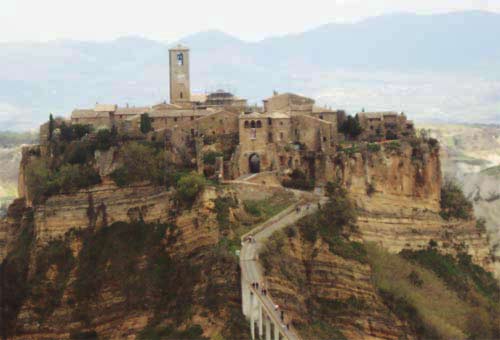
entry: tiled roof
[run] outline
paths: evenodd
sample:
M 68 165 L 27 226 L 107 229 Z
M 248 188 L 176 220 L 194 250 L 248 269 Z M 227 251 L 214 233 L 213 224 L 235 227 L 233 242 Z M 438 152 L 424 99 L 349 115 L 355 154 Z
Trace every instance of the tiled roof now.
M 96 104 L 94 111 L 99 112 L 112 112 L 116 111 L 117 107 L 116 105 L 110 104 Z

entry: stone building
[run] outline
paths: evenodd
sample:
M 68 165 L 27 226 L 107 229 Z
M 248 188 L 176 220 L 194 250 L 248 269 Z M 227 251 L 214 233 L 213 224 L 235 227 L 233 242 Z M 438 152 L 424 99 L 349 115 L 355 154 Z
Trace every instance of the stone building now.
M 224 154 L 224 161 L 219 156 L 218 163 L 223 162 L 224 174 L 232 178 L 265 171 L 273 171 L 282 175 L 298 169 L 319 181 L 325 180 L 330 170 L 332 158 L 338 145 L 343 139 L 343 135 L 338 133 L 338 128 L 346 118 L 345 111 L 316 106 L 315 100 L 298 94 L 274 92 L 272 96 L 263 100 L 263 109 L 255 108 L 251 113 L 245 99 L 239 98 L 227 91 L 221 90 L 207 94 L 191 94 L 190 83 L 190 63 L 189 48 L 178 46 L 169 50 L 170 72 L 170 103 L 165 102 L 152 106 L 136 107 L 98 104 L 92 109 L 75 109 L 71 116 L 71 124 L 88 124 L 98 128 L 116 128 L 119 133 L 157 141 L 163 141 L 174 159 L 176 151 L 190 152 L 189 157 L 196 158 L 198 171 L 204 171 L 203 154 L 207 152 L 218 152 Z M 357 114 L 363 130 L 357 141 L 380 141 L 386 139 L 404 138 L 414 134 L 413 122 L 407 120 L 405 115 L 392 112 L 366 113 Z M 145 135 L 140 132 L 141 118 L 147 114 L 150 120 L 153 131 Z
M 377 141 L 394 139 L 398 139 L 413 136 L 415 135 L 415 131 L 413 122 L 407 119 L 404 113 L 399 114 L 395 112 L 362 112 L 358 114 L 359 122 L 363 130 L 362 134 L 358 138 L 362 140 Z

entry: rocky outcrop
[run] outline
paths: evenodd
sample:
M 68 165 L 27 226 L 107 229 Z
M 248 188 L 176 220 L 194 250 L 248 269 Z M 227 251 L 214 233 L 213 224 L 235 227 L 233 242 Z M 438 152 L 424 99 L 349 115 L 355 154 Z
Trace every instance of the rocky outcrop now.
M 148 186 L 137 186 L 120 189 L 104 185 L 78 194 L 54 196 L 35 211 L 35 226 L 36 246 L 32 248 L 30 259 L 27 296 L 18 314 L 13 339 L 68 339 L 72 336 L 91 336 L 95 334 L 108 339 L 135 339 L 140 332 L 152 325 L 183 330 L 194 324 L 201 326 L 204 336 L 209 337 L 220 334 L 232 339 L 237 334 L 244 336 L 246 329 L 241 329 L 239 275 L 236 257 L 219 244 L 221 236 L 214 207 L 214 199 L 220 196 L 235 195 L 231 190 L 208 187 L 198 198 L 192 207 L 173 210 L 172 192 Z M 166 223 L 165 233 L 152 237 L 130 228 L 124 233 L 117 229 L 116 221 L 136 222 L 137 228 L 147 227 L 139 221 Z M 82 284 L 88 274 L 92 286 L 97 283 L 92 299 L 82 300 Z M 159 272 L 149 272 L 161 263 L 156 259 L 164 257 L 169 264 Z M 143 237 L 150 237 L 147 245 L 134 256 Z M 130 265 L 126 271 L 120 267 L 122 259 L 128 259 Z M 93 208 L 97 216 L 89 223 L 88 211 Z M 154 277 L 168 273 L 160 282 L 142 277 Z M 144 282 L 144 286 L 136 287 L 129 277 L 136 277 L 137 282 Z M 97 209 L 102 204 L 106 205 L 107 218 L 103 218 L 102 210 Z M 69 249 L 70 253 L 58 256 L 60 249 Z M 159 227 L 148 227 L 152 233 Z M 155 289 L 163 289 L 158 297 Z M 104 244 L 114 250 L 101 248 Z M 98 257 L 88 256 L 89 251 Z M 116 253 L 118 248 L 125 253 Z M 157 303 L 164 300 L 164 305 Z
M 169 213 L 173 207 L 172 200 L 173 194 L 160 187 L 156 187 L 146 184 L 119 188 L 113 184 L 104 184 L 86 190 L 82 190 L 75 194 L 51 196 L 43 205 L 38 205 L 35 209 L 35 226 L 37 242 L 42 243 L 62 236 L 71 229 L 98 228 L 111 224 L 117 221 L 136 221 L 141 219 L 147 222 L 166 222 L 169 217 Z
M 286 319 L 293 321 L 303 338 L 326 338 L 334 336 L 334 333 L 321 333 L 323 329 L 340 332 L 349 339 L 399 339 L 404 336 L 412 337 L 405 324 L 389 311 L 377 294 L 371 280 L 371 269 L 369 265 L 353 260 L 343 258 L 330 252 L 327 245 L 319 239 L 314 245 L 296 236 L 291 238 L 285 238 L 283 247 L 269 257 L 270 264 L 266 265 L 267 270 L 266 277 L 270 293 L 285 312 Z

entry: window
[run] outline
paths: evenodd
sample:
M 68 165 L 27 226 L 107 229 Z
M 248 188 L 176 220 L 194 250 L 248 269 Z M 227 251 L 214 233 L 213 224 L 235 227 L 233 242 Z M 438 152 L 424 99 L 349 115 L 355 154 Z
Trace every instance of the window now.
M 182 66 L 184 63 L 184 58 L 183 53 L 178 53 L 177 56 L 177 60 L 178 66 Z
M 183 96 L 183 92 L 180 92 L 180 97 L 182 100 Z
M 255 140 L 256 138 L 256 129 L 254 128 L 251 129 L 251 134 L 250 139 Z
M 268 118 L 268 125 L 271 126 L 272 124 L 272 119 L 270 118 Z
M 280 140 L 283 140 L 284 136 L 283 132 L 280 132 Z
M 194 116 L 192 116 L 191 115 L 190 120 L 194 120 Z
M 246 121 L 244 123 L 244 128 L 249 128 L 249 123 L 250 122 Z
M 273 136 L 272 132 L 269 132 L 268 135 L 268 142 L 271 143 L 273 142 Z
M 280 121 L 280 126 L 283 126 L 283 121 Z
M 261 128 L 262 126 L 262 124 L 260 120 L 258 122 L 257 120 L 256 126 L 257 128 Z
M 325 137 L 323 137 L 323 142 L 326 142 L 327 140 L 327 138 Z
M 174 122 L 177 122 L 177 117 L 174 117 Z
M 255 121 L 251 121 L 250 126 L 253 130 L 254 129 L 256 128 L 256 124 Z
M 323 120 L 324 118 L 323 114 L 322 114 L 318 117 Z

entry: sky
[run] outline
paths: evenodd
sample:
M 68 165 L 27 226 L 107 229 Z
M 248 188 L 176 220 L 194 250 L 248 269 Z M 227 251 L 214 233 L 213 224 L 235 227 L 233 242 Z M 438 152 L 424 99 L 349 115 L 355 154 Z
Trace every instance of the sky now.
M 86 40 L 97 41 L 110 40 L 125 36 L 138 36 L 166 42 L 172 42 L 192 33 L 214 29 L 223 31 L 247 41 L 257 41 L 267 37 L 305 31 L 327 23 L 356 21 L 368 17 L 397 12 L 409 12 L 426 14 L 468 10 L 483 10 L 500 12 L 500 0 L 309 0 L 305 1 L 295 0 L 213 0 L 207 1 L 197 0 L 28 0 L 0 0 L 0 42 L 11 42 L 28 41 L 37 42 L 55 40 Z

